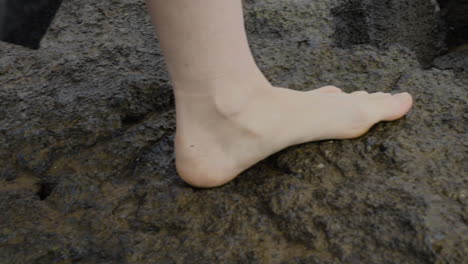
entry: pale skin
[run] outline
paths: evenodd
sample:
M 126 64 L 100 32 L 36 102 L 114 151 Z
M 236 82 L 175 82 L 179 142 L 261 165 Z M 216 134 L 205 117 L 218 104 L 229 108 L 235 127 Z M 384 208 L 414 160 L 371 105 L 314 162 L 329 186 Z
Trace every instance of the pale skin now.
M 362 91 L 346 93 L 331 85 L 305 92 L 272 86 L 258 68 L 251 54 L 244 26 L 242 5 L 241 0 L 146 0 L 167 64 L 174 90 L 176 105 L 176 125 L 175 146 L 176 166 L 179 176 L 186 182 L 195 187 L 206 188 L 220 186 L 232 180 L 243 171 L 270 155 L 289 146 L 307 142 L 328 139 L 346 139 L 358 137 L 364 134 L 376 123 L 382 121 L 392 121 L 403 117 L 412 106 L 412 97 L 407 93 L 392 94 L 384 93 L 369 93 Z

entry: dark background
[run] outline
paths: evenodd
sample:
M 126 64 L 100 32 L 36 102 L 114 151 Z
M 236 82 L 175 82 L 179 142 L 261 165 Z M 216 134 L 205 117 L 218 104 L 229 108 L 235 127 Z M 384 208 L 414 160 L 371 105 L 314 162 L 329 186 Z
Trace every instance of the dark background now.
M 28 47 L 34 49 L 38 49 L 40 41 L 44 35 L 61 3 L 63 0 L 0 0 L 0 40 Z

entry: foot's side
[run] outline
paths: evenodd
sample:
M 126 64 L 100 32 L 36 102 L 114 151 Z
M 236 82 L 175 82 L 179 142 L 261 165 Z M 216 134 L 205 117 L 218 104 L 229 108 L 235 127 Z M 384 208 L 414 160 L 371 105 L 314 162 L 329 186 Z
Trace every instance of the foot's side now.
M 176 95 L 177 111 L 177 129 L 175 145 L 176 164 L 179 175 L 188 183 L 197 187 L 215 187 L 227 183 L 243 171 L 264 158 L 288 146 L 316 140 L 331 139 L 342 139 L 359 137 L 368 131 L 371 126 L 380 121 L 390 121 L 403 117 L 412 106 L 412 97 L 406 93 L 393 95 L 385 93 L 368 94 L 362 91 L 348 94 L 335 87 L 329 86 L 307 92 L 303 92 L 263 85 L 250 92 L 248 98 L 234 99 L 230 96 L 204 97 Z

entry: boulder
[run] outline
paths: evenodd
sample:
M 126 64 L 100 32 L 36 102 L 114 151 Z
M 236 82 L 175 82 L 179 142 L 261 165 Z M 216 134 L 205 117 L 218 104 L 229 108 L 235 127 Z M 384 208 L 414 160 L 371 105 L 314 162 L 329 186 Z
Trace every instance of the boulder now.
M 263 160 L 226 185 L 213 189 L 194 189 L 178 178 L 174 165 L 173 142 L 175 128 L 174 101 L 163 58 L 143 0 L 100 1 L 64 0 L 37 51 L 0 41 L 0 238 L 0 258 L 2 263 L 327 263 L 464 263 L 468 254 L 467 107 L 468 53 L 462 50 L 446 53 L 446 35 L 441 8 L 435 0 L 342 0 L 301 1 L 297 0 L 244 0 L 246 27 L 256 61 L 271 83 L 299 90 L 309 90 L 325 85 L 339 86 L 347 92 L 358 90 L 394 92 L 407 91 L 415 97 L 414 107 L 406 117 L 394 122 L 379 123 L 366 135 L 352 140 L 312 142 L 288 148 Z

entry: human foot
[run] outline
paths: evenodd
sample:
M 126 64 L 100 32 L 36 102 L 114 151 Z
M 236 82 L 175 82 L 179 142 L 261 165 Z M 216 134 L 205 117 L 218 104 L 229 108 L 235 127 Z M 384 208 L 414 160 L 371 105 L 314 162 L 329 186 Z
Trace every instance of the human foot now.
M 185 97 L 176 93 L 177 113 L 177 129 L 175 143 L 176 165 L 180 177 L 190 185 L 203 188 L 220 186 L 230 181 L 243 171 L 264 158 L 288 146 L 316 140 L 333 139 L 343 139 L 359 137 L 368 131 L 371 126 L 380 121 L 390 121 L 403 117 L 412 106 L 412 97 L 406 93 L 392 95 L 385 93 L 369 94 L 363 91 L 348 94 L 333 86 L 329 86 L 306 92 L 297 91 L 264 85 L 250 91 L 249 99 L 233 100 L 226 96 L 216 97 Z

